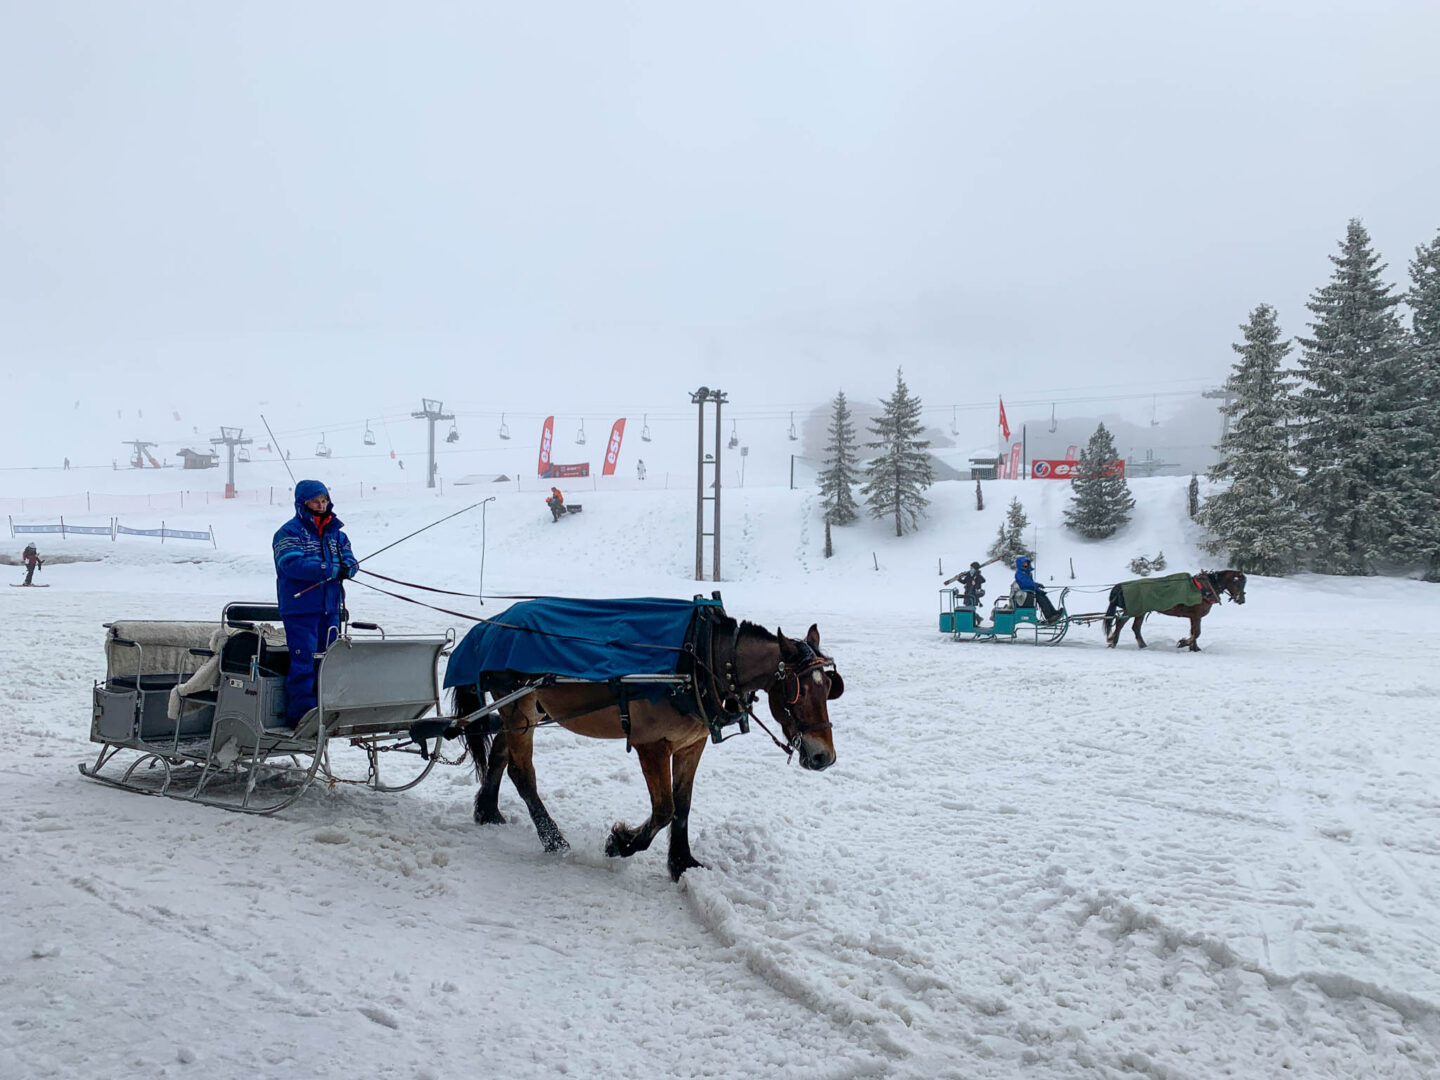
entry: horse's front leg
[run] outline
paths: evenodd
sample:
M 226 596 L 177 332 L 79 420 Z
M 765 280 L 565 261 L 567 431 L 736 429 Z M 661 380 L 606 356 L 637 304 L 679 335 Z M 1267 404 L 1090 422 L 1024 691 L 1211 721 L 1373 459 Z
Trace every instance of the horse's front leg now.
M 613 826 L 605 846 L 605 853 L 609 856 L 627 857 L 647 849 L 659 831 L 673 820 L 675 808 L 671 782 L 670 749 L 664 741 L 633 746 L 641 765 L 651 800 L 651 815 L 641 827 L 633 828 L 618 822 Z
M 672 758 L 674 815 L 670 825 L 668 867 L 672 880 L 677 881 L 687 869 L 704 866 L 692 856 L 689 843 L 688 824 L 694 780 L 699 761 L 708 741 L 702 736 L 692 744 L 675 753 Z
M 1200 634 L 1201 619 L 1199 615 L 1192 614 L 1189 618 L 1191 629 L 1190 636 L 1177 642 L 1177 647 L 1182 648 L 1188 647 L 1190 651 L 1195 652 L 1201 651 L 1198 645 L 1198 638 Z
M 1141 630 L 1145 615 L 1142 614 L 1135 616 L 1133 626 L 1133 633 L 1136 641 L 1139 648 L 1144 649 L 1148 647 L 1142 636 Z
M 539 796 L 533 764 L 533 726 L 527 721 L 522 721 L 522 726 L 506 732 L 509 751 L 508 773 L 518 793 L 526 804 L 545 851 L 568 850 L 569 846 Z

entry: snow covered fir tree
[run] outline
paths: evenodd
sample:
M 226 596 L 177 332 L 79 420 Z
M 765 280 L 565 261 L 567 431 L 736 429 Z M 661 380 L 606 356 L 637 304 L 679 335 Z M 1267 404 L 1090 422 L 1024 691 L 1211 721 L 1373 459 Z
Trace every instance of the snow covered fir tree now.
M 1064 512 L 1065 525 L 1088 539 L 1103 539 L 1112 535 L 1129 522 L 1135 503 L 1123 474 L 1113 468 L 1113 464 L 1118 458 L 1113 438 L 1102 422 L 1080 453 L 1072 485 L 1072 501 Z
M 895 392 L 882 402 L 883 411 L 868 427 L 876 439 L 864 445 L 877 453 L 866 466 L 866 482 L 862 490 L 872 517 L 878 519 L 893 518 L 896 536 L 902 536 L 907 529 L 913 530 L 930 502 L 922 493 L 933 484 L 933 470 L 926 450 L 931 443 L 920 438 L 924 428 L 920 421 L 921 401 L 909 393 L 901 369 L 897 369 L 897 379 Z
M 1409 267 L 1412 284 L 1405 298 L 1412 313 L 1411 334 L 1413 397 L 1421 411 L 1420 424 L 1426 434 L 1431 453 L 1418 456 L 1416 463 L 1426 496 L 1424 535 L 1426 540 L 1422 554 L 1426 561 L 1425 580 L 1440 581 L 1440 459 L 1434 452 L 1440 445 L 1440 233 L 1431 242 L 1418 247 Z
M 854 425 L 844 392 L 838 391 L 832 403 L 831 419 L 827 432 L 829 440 L 825 448 L 825 463 L 818 480 L 825 520 L 834 525 L 850 524 L 858 518 L 858 508 L 852 490 L 858 479 L 857 450 Z
M 1029 520 L 1018 497 L 1011 499 L 1005 519 L 998 528 L 997 536 L 987 552 L 987 558 L 992 559 L 999 558 L 1008 566 L 1013 568 L 1016 558 L 1029 552 L 1024 537 L 1029 527 Z
M 1397 310 L 1400 299 L 1382 279 L 1383 268 L 1360 221 L 1351 219 L 1329 282 L 1308 301 L 1313 337 L 1301 339 L 1300 371 L 1305 383 L 1294 399 L 1297 422 L 1296 459 L 1300 474 L 1299 503 L 1311 526 L 1316 550 L 1315 569 L 1328 573 L 1365 574 L 1377 571 L 1377 564 L 1413 561 L 1434 546 L 1422 535 L 1430 499 L 1423 483 L 1419 456 L 1433 457 L 1433 445 L 1419 418 L 1409 366 L 1410 350 Z
M 1249 573 L 1280 576 L 1302 568 L 1304 554 L 1310 543 L 1310 526 L 1297 507 L 1298 479 L 1292 466 L 1288 422 L 1290 383 L 1283 368 L 1292 344 L 1283 340 L 1274 308 L 1261 303 L 1242 326 L 1243 341 L 1231 347 L 1240 355 L 1224 387 L 1230 395 L 1223 410 L 1231 421 L 1217 448 L 1222 458 L 1208 470 L 1208 479 L 1229 485 L 1205 499 L 1197 518 L 1210 534 L 1204 547 L 1227 560 L 1227 566 Z

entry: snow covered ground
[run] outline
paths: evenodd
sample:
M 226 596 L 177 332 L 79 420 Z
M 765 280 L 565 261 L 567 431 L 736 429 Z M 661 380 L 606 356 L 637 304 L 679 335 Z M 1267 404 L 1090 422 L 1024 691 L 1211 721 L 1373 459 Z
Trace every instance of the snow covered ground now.
M 510 825 L 482 829 L 471 823 L 472 773 L 450 767 L 408 794 L 315 790 L 279 817 L 255 819 L 85 782 L 91 680 L 103 671 L 101 622 L 118 618 L 215 618 L 224 600 L 273 596 L 268 539 L 285 512 L 242 504 L 166 513 L 169 525 L 214 524 L 218 544 L 40 537 L 42 553 L 96 556 L 42 571 L 48 589 L 0 593 L 0 831 L 0 1075 L 8 1078 L 583 1077 L 1432 1077 L 1440 1074 L 1440 848 L 1435 665 L 1440 589 L 1401 580 L 1252 579 L 1246 607 L 1225 606 L 1206 619 L 1199 655 L 1173 650 L 1182 622 L 1152 619 L 1149 651 L 1103 648 L 1098 628 L 1075 630 L 1056 648 L 955 643 L 935 632 L 939 578 L 982 554 L 1015 492 L 1031 514 L 1041 576 L 1096 589 L 1127 577 L 1130 558 L 1163 549 L 1175 570 L 1205 566 L 1183 514 L 1185 479 L 1135 481 L 1139 518 L 1115 541 L 1086 545 L 1059 528 L 1065 485 L 987 483 L 985 512 L 974 511 L 973 484 L 938 484 L 924 529 L 897 541 L 880 522 L 835 531 L 836 557 L 826 561 L 814 494 L 771 487 L 726 491 L 722 587 L 728 611 L 798 635 L 814 620 L 848 683 L 832 710 L 838 763 L 824 774 L 801 773 L 759 733 L 708 749 L 696 783 L 691 842 L 707 867 L 670 884 L 663 845 L 625 862 L 601 854 L 610 823 L 643 819 L 647 805 L 638 765 L 620 747 L 548 729 L 536 739 L 540 789 L 574 849 L 547 856 L 511 788 L 501 796 Z M 378 558 L 371 568 L 470 592 L 479 584 L 482 521 L 487 592 L 686 596 L 718 586 L 693 583 L 693 491 L 584 491 L 584 514 L 552 525 L 537 493 L 513 491 Z M 338 500 L 361 555 L 483 495 L 453 488 L 443 496 Z M 351 586 L 352 609 L 398 632 L 469 625 Z M 1100 607 L 1098 591 L 1072 596 L 1071 611 Z

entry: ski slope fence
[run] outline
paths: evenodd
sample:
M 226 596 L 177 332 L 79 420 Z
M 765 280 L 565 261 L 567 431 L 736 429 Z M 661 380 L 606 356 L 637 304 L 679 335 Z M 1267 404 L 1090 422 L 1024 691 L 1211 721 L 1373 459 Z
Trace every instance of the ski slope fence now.
M 159 528 L 136 528 L 120 524 L 117 518 L 112 518 L 108 525 L 83 525 L 67 524 L 62 516 L 58 523 L 28 523 L 16 524 L 12 517 L 7 516 L 11 537 L 42 534 L 59 534 L 63 539 L 73 535 L 108 536 L 113 542 L 120 536 L 158 537 L 162 543 L 167 539 L 210 541 L 215 548 L 216 544 L 212 525 L 204 531 L 169 528 L 162 522 Z

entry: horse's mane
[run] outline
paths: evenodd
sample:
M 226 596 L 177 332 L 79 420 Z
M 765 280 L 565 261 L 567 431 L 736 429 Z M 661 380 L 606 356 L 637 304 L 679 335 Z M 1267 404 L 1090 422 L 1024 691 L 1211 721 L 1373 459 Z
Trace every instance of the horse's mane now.
M 747 620 L 740 621 L 740 632 L 742 635 L 748 633 L 756 635 L 767 641 L 778 643 L 778 639 L 775 634 L 764 627 Z

